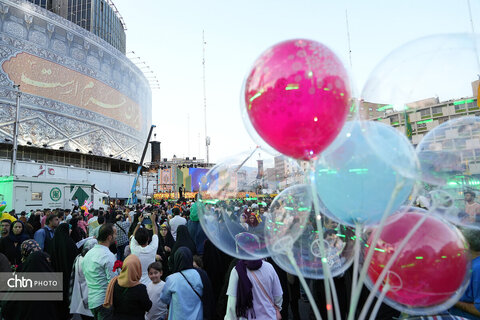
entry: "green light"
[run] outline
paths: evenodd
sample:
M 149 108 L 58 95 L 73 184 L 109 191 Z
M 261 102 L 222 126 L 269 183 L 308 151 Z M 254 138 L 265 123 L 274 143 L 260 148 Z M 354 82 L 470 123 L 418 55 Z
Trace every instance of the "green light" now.
M 445 259 L 447 258 L 447 256 L 443 256 L 440 258 Z
M 378 266 L 382 267 L 380 268 L 384 268 L 386 266 L 382 264 Z
M 299 85 L 297 84 L 288 84 L 285 89 L 286 90 L 294 90 L 299 89 Z
M 381 118 L 376 119 L 379 121 L 380 121 L 383 119 Z
M 285 210 L 293 211 L 293 207 L 284 207 Z
M 421 124 L 426 123 L 433 122 L 433 119 L 430 119 L 426 120 L 417 122 L 417 124 Z
M 385 250 L 384 249 L 376 248 L 373 250 L 381 252 L 385 252 Z
M 327 263 L 328 262 L 327 258 L 323 258 L 321 259 L 323 263 Z
M 344 95 L 343 91 L 341 94 L 340 92 L 340 96 L 343 97 Z
M 282 222 L 276 221 L 278 222 L 274 222 L 278 225 L 284 225 L 284 223 Z
M 415 266 L 415 263 L 410 263 L 412 264 L 402 265 L 401 268 L 406 268 Z
M 311 71 L 308 72 L 308 77 L 312 78 L 311 77 L 313 76 L 313 72 Z
M 335 234 L 339 237 L 341 237 L 345 238 L 346 236 L 342 234 Z
M 307 211 L 310 209 L 308 208 L 301 207 L 300 209 L 299 207 L 297 211 L 302 212 L 303 211 Z
M 253 102 L 256 98 L 260 97 L 263 93 L 264 92 L 260 91 L 258 92 L 248 100 L 251 102 Z
M 398 125 L 399 123 L 400 122 L 396 122 L 392 123 L 392 125 Z
M 349 172 L 354 173 L 360 174 L 364 174 L 368 172 L 368 169 L 366 168 L 358 168 L 356 169 L 349 169 Z
M 327 87 L 323 88 L 324 91 L 330 91 L 331 89 Z
M 377 111 L 383 111 L 389 109 L 393 109 L 393 105 L 385 105 L 385 106 L 378 108 L 377 107 Z
M 456 101 L 452 104 L 457 105 L 458 105 L 470 103 L 476 101 L 473 99 L 467 99 L 469 100 L 464 100 Z
M 421 256 L 416 257 L 417 260 L 421 260 L 424 258 Z

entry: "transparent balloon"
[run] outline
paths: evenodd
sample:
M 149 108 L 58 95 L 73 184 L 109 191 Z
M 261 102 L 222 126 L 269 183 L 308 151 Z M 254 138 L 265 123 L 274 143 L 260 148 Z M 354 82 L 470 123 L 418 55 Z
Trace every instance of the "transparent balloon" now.
M 271 252 L 282 252 L 285 247 L 291 247 L 302 233 L 305 226 L 310 215 L 311 206 L 313 201 L 312 197 L 311 186 L 304 184 L 299 184 L 286 189 L 276 196 L 265 215 L 266 225 L 265 234 L 267 245 L 271 247 Z
M 200 188 L 200 201 L 199 220 L 208 238 L 220 249 L 226 253 L 239 259 L 252 260 L 263 258 L 269 256 L 265 240 L 265 228 L 266 218 L 265 214 L 274 196 L 290 186 L 303 183 L 305 179 L 303 170 L 295 160 L 282 156 L 274 157 L 258 147 L 251 151 L 244 152 L 228 158 L 214 166 L 201 181 Z
M 382 123 L 370 121 L 366 123 L 358 121 L 352 121 L 345 124 L 338 138 L 322 154 L 315 163 L 315 170 L 314 181 L 318 195 L 322 200 L 334 219 L 346 225 L 353 226 L 358 225 L 371 225 L 380 221 L 385 212 L 392 214 L 402 205 L 409 202 L 414 190 L 415 180 L 408 176 L 404 176 L 403 173 L 415 171 L 417 164 L 415 152 L 409 141 L 400 133 L 394 129 Z M 391 145 L 397 145 L 396 151 L 403 154 L 397 158 L 397 163 L 394 168 L 379 155 L 385 152 L 390 152 Z M 383 144 L 375 148 L 367 141 L 365 130 L 382 136 Z M 405 170 L 396 170 L 401 167 Z
M 271 246 L 269 246 L 273 259 L 277 265 L 290 274 L 297 274 L 288 257 L 289 252 L 292 254 L 303 276 L 307 278 L 316 279 L 322 279 L 325 277 L 322 262 L 321 246 L 323 246 L 330 272 L 333 277 L 341 275 L 349 268 L 353 261 L 355 238 L 355 229 L 339 224 L 322 213 L 328 210 L 321 203 L 321 216 L 316 216 L 313 209 L 308 210 L 309 216 L 305 225 L 299 227 L 303 230 L 299 238 L 292 244 L 289 239 L 281 238 Z M 322 220 L 323 234 L 323 239 L 319 237 L 316 220 L 317 218 Z
M 380 62 L 371 73 L 364 86 L 361 95 L 362 103 L 358 111 L 359 118 L 365 120 L 376 120 L 392 126 L 411 137 L 413 144 L 418 144 L 425 133 L 440 124 L 451 118 L 478 112 L 478 107 L 476 98 L 478 91 L 478 75 L 480 71 L 479 56 L 480 36 L 471 34 L 441 34 L 420 38 L 409 42 L 393 51 Z M 383 153 L 382 157 L 392 165 L 396 164 L 396 153 Z M 370 141 L 373 147 L 382 147 L 375 139 L 377 135 L 368 135 Z
M 475 200 L 480 188 L 480 167 L 477 163 L 477 155 L 480 161 L 480 118 L 470 116 L 450 120 L 434 128 L 420 142 L 416 150 L 421 168 L 421 179 L 423 183 L 423 194 L 429 201 L 430 207 L 445 218 L 453 223 L 468 227 L 480 228 L 480 204 Z
M 420 315 L 437 314 L 451 307 L 463 295 L 470 277 L 470 257 L 464 237 L 458 229 L 444 220 L 418 208 L 411 208 L 406 212 L 389 217 L 381 233 L 370 264 L 366 285 L 371 289 L 391 258 L 396 252 L 404 239 L 422 217 L 428 216 L 407 242 L 388 271 L 377 293 L 378 296 L 385 287 L 386 293 L 384 302 L 396 309 L 407 314 Z M 371 250 L 371 244 L 374 234 L 372 229 L 369 234 L 364 254 Z
M 245 81 L 242 92 L 241 111 L 247 129 L 255 141 L 259 141 L 258 137 L 280 153 L 297 159 L 308 160 L 313 158 L 328 146 L 336 137 L 345 121 L 351 105 L 351 92 L 348 74 L 342 63 L 330 49 L 322 44 L 314 41 L 302 39 L 295 39 L 279 43 L 266 50 L 255 62 Z

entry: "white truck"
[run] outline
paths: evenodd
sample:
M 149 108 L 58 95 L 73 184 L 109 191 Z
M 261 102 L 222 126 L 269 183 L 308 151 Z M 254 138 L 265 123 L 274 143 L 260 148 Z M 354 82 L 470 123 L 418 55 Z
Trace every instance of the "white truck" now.
M 89 202 L 93 202 L 92 207 L 96 209 L 100 207 L 107 207 L 109 198 L 107 194 L 99 192 L 93 188 L 93 186 L 87 182 L 72 181 L 57 179 L 48 179 L 32 177 L 10 177 L 0 177 L 0 202 L 6 201 L 7 205 L 5 210 L 9 211 L 13 209 L 17 212 L 48 208 L 52 209 L 56 208 L 69 209 L 73 208 L 75 203 L 74 198 L 78 200 L 79 207 L 83 205 L 85 201 Z

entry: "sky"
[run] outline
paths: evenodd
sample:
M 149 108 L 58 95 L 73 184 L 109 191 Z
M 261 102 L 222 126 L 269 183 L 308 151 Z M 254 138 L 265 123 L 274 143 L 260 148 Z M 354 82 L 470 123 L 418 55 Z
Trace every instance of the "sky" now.
M 167 1 L 163 0 L 113 0 L 126 24 L 127 55 L 145 71 L 147 77 L 155 76 L 161 88 L 152 90 L 152 124 L 156 125 L 156 140 L 161 142 L 162 158 L 183 157 L 206 159 L 204 107 L 204 83 L 206 95 L 206 114 L 207 134 L 211 139 L 209 161 L 213 162 L 253 148 L 256 144 L 250 137 L 241 117 L 240 108 L 240 96 L 244 80 L 255 60 L 264 50 L 277 43 L 288 39 L 303 38 L 318 41 L 332 49 L 344 63 L 350 73 L 354 93 L 358 96 L 377 64 L 394 50 L 408 42 L 429 35 L 451 33 L 467 33 L 472 31 L 467 0 L 403 0 L 399 1 L 379 0 L 298 0 L 294 1 L 276 0 L 244 0 L 240 1 L 186 0 Z M 480 30 L 480 18 L 474 14 L 480 12 L 480 0 L 470 0 L 474 31 Z M 348 12 L 348 18 L 352 64 L 350 68 L 349 45 L 346 18 Z M 203 79 L 203 48 L 205 48 L 205 83 Z M 202 31 L 205 36 L 205 46 L 202 40 Z

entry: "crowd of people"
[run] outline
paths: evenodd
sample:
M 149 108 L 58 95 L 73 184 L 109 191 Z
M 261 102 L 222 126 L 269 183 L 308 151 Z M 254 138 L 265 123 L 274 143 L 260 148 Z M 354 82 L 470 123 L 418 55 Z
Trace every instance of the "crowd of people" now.
M 62 301 L 42 301 L 41 294 L 36 301 L 2 301 L 1 314 L 4 319 L 146 319 L 150 320 L 169 319 L 300 319 L 300 305 L 304 308 L 308 317 L 313 320 L 313 313 L 306 300 L 298 278 L 280 269 L 272 259 L 248 261 L 236 259 L 221 251 L 208 239 L 199 222 L 199 202 L 182 200 L 172 202 L 164 201 L 154 205 L 126 207 L 117 205 L 92 211 L 48 209 L 27 213 L 3 215 L 0 224 L 0 272 L 60 272 L 63 277 Z M 222 206 L 229 206 L 232 216 L 244 229 L 255 228 L 263 223 L 262 217 L 270 204 L 269 200 L 257 201 L 246 201 L 208 205 L 206 209 L 214 211 Z M 335 279 L 342 317 L 347 314 L 353 272 L 351 268 Z M 322 280 L 308 280 L 323 319 L 327 319 L 327 307 Z M 391 319 L 399 316 L 399 312 L 383 304 L 376 319 Z M 334 238 L 335 232 L 326 227 L 325 235 L 340 252 L 344 244 Z M 476 301 L 466 307 L 477 306 L 478 287 L 469 288 L 468 294 Z M 366 287 L 361 299 L 369 295 Z

